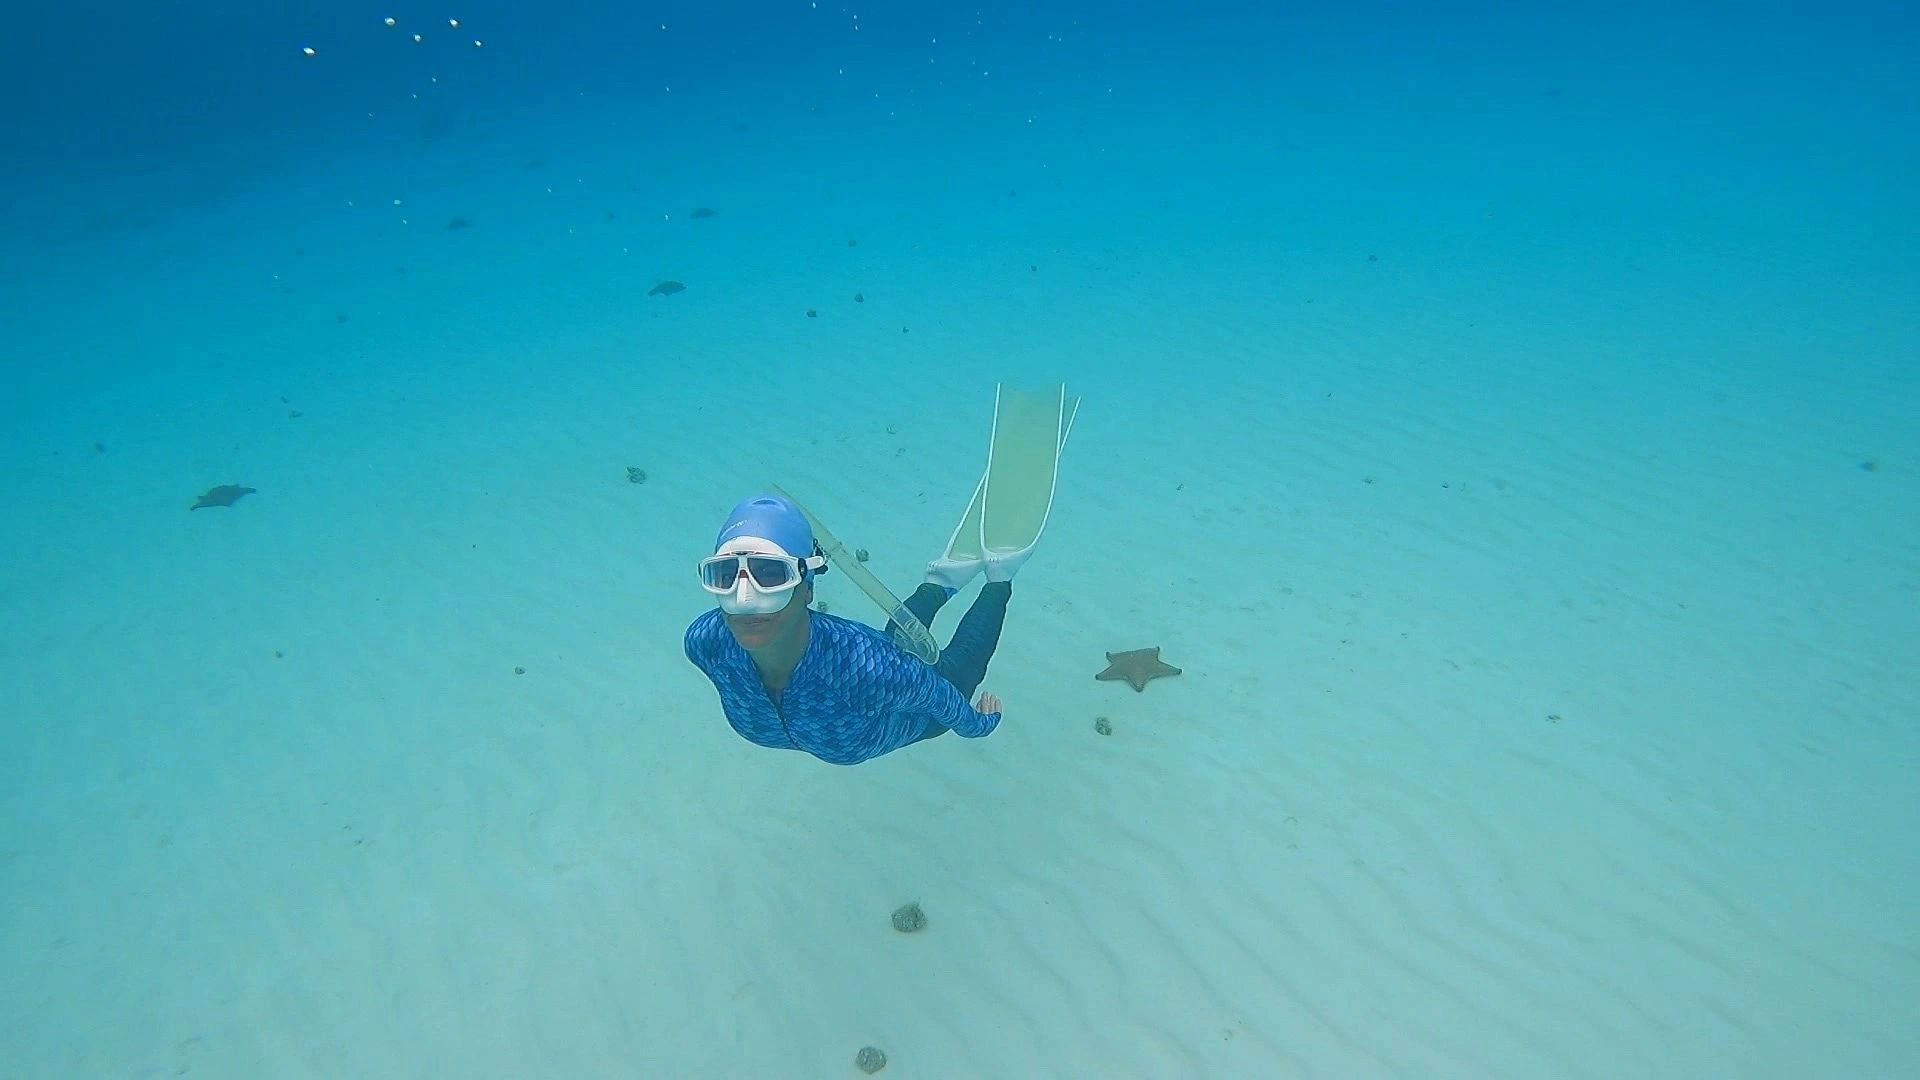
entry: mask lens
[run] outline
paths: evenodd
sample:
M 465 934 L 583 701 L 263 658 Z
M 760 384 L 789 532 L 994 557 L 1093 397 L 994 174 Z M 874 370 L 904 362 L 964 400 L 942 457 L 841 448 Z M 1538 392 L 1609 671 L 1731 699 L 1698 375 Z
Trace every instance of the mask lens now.
M 757 586 L 763 589 L 778 589 L 787 587 L 795 583 L 795 572 L 791 563 L 778 558 L 749 556 L 746 560 L 748 572 Z
M 731 592 L 737 584 L 740 567 L 739 559 L 732 556 L 710 558 L 702 562 L 700 569 L 702 583 L 709 590 L 720 592 Z

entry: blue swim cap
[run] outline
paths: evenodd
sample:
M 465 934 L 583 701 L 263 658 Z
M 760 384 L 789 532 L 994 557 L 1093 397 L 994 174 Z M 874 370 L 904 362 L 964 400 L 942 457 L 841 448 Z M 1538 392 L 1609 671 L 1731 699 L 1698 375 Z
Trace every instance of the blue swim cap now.
M 718 551 L 730 540 L 743 536 L 761 537 L 778 545 L 789 555 L 804 560 L 814 554 L 815 542 L 811 527 L 803 513 L 789 500 L 771 493 L 760 495 L 740 503 L 731 510 L 715 541 L 714 550 Z

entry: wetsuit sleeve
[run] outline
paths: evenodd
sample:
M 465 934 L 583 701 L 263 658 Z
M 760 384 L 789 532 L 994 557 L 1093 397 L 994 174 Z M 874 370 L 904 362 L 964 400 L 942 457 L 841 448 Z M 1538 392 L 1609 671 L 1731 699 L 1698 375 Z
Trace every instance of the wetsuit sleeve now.
M 982 714 L 974 709 L 964 694 L 935 669 L 883 640 L 867 642 L 867 662 L 877 670 L 865 683 L 887 698 L 880 705 L 887 712 L 922 716 L 944 726 L 965 737 L 981 737 L 993 732 L 1001 718 L 1000 712 Z
M 716 609 L 702 614 L 689 625 L 684 638 L 684 648 L 687 659 L 704 672 L 711 674 L 721 643 L 717 635 L 727 633 Z

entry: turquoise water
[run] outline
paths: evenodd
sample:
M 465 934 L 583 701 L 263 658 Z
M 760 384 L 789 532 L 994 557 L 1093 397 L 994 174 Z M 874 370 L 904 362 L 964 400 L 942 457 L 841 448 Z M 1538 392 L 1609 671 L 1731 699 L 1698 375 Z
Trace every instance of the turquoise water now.
M 1920 823 L 1920 474 L 1915 19 L 1894 5 L 1560 9 L 1069 5 L 777 4 L 285 8 L 180 16 L 141 6 L 10 15 L 0 196 L 6 517 L 0 523 L 0 1076 L 843 1076 L 874 1045 L 893 1076 L 1889 1077 L 1920 1072 L 1920 862 L 1908 837 Z M 998 380 L 1083 395 L 1048 536 L 1020 583 L 987 684 L 1009 703 L 993 736 L 931 740 L 848 771 L 740 741 L 680 647 L 708 600 L 692 574 L 728 507 L 771 481 L 795 491 L 903 594 L 940 550 L 980 474 Z M 1156 646 L 1183 672 L 1136 692 L 1093 678 L 1113 652 Z M 829 576 L 820 596 L 837 613 L 876 617 L 857 589 Z M 929 925 L 901 937 L 887 915 L 913 900 Z M 222 484 L 255 489 L 227 506 L 189 508 Z

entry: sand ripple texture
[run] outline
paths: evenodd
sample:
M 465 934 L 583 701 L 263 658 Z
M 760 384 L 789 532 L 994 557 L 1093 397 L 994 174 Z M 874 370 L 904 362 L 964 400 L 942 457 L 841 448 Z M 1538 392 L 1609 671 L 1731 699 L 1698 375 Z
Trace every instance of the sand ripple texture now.
M 1558 394 L 1569 373 L 1460 382 L 1433 356 L 1350 358 L 1369 331 L 1326 316 L 1287 388 L 1236 374 L 1257 361 L 1235 337 L 1160 342 L 1217 367 L 1179 386 L 1131 385 L 1106 362 L 1141 347 L 1123 326 L 1093 371 L 1057 522 L 1022 582 L 991 679 L 1009 718 L 988 740 L 945 738 L 849 771 L 742 743 L 680 651 L 680 631 L 703 606 L 691 567 L 734 489 L 776 471 L 899 582 L 938 547 L 969 491 L 987 415 L 951 408 L 951 386 L 846 382 L 800 432 L 739 441 L 718 469 L 702 415 L 665 406 L 676 387 L 620 383 L 621 357 L 560 353 L 539 389 L 493 396 L 484 431 L 464 422 L 472 403 L 414 399 L 403 453 L 374 427 L 331 431 L 328 470 L 262 463 L 236 479 L 261 489 L 224 518 L 183 511 L 194 485 L 124 477 L 184 524 L 131 548 L 99 510 L 31 493 L 70 542 L 18 553 L 7 575 L 10 745 L 0 764 L 5 813 L 0 1021 L 9 1075 L 362 1075 L 773 1077 L 842 1076 L 863 1044 L 885 1048 L 892 1077 L 1879 1077 L 1916 1061 L 1915 787 L 1913 551 L 1867 486 L 1814 481 L 1823 467 L 1751 401 L 1691 433 L 1665 432 L 1655 410 L 1575 414 Z M 1105 650 L 1158 645 L 1187 673 L 1138 693 L 1093 679 Z M 896 934 L 888 913 L 917 900 L 926 929 Z M 686 339 L 687 372 L 725 365 Z M 845 582 L 827 582 L 836 607 L 864 603 Z

